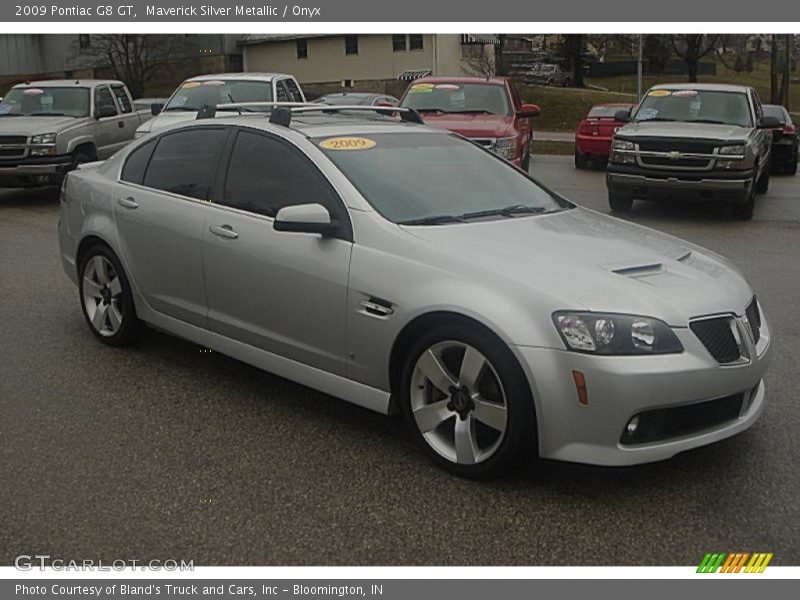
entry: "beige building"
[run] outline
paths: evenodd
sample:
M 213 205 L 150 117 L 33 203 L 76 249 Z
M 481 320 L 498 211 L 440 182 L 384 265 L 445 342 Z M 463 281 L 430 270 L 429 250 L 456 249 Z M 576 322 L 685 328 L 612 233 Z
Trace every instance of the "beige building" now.
M 284 72 L 293 74 L 300 82 L 309 97 L 346 88 L 355 91 L 373 91 L 399 95 L 411 79 L 427 75 L 453 76 L 483 74 L 493 67 L 495 36 L 470 34 L 380 34 L 338 35 L 306 35 L 254 34 L 241 38 L 244 70 L 252 72 Z

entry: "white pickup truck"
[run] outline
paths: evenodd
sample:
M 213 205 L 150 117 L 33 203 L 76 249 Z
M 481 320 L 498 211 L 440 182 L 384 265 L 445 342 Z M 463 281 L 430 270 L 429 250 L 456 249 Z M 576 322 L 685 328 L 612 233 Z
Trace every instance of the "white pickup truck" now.
M 0 187 L 32 187 L 59 184 L 65 173 L 84 162 L 106 159 L 133 139 L 136 129 L 151 116 L 149 110 L 136 110 L 127 87 L 118 80 L 82 80 L 39 81 L 15 85 L 0 102 Z

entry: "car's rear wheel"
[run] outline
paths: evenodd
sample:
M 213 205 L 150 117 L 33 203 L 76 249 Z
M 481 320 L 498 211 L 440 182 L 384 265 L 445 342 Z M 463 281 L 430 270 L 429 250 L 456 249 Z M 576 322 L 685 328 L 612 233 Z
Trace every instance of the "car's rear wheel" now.
M 574 153 L 574 164 L 576 169 L 584 169 L 588 167 L 588 160 L 586 156 L 582 154 L 576 149 Z
M 475 327 L 454 323 L 435 327 L 419 337 L 407 355 L 401 377 L 403 411 L 412 434 L 434 462 L 451 472 L 464 477 L 479 478 L 495 475 L 524 458 L 536 454 L 532 441 L 536 439 L 535 420 L 531 392 L 525 375 L 508 347 L 496 337 Z
M 82 256 L 80 271 L 79 293 L 84 316 L 93 334 L 104 343 L 113 346 L 122 346 L 136 342 L 146 328 L 136 315 L 130 286 L 120 262 L 111 250 L 100 243 L 88 249 Z
M 609 198 L 609 205 L 612 211 L 618 213 L 626 213 L 632 211 L 633 201 L 633 197 L 631 194 L 619 192 L 613 192 L 609 191 L 608 200 Z

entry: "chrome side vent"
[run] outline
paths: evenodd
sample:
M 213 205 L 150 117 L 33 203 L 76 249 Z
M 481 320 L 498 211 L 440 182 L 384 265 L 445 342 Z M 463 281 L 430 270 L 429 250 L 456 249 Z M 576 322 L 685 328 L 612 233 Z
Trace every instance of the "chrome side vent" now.
M 363 313 L 380 318 L 386 318 L 394 314 L 394 309 L 390 301 L 380 298 L 372 296 L 367 299 L 361 301 L 360 304 Z

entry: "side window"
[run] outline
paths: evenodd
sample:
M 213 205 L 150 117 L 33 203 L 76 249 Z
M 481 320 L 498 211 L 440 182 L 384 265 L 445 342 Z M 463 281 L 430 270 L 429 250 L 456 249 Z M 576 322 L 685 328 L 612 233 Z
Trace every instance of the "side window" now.
M 224 188 L 223 204 L 236 208 L 272 217 L 283 207 L 300 204 L 317 203 L 324 205 L 335 215 L 341 213 L 341 206 L 334 190 L 308 158 L 287 143 L 265 135 L 244 131 L 239 131 L 231 155 Z
M 299 87 L 296 82 L 292 79 L 286 79 L 284 81 L 288 90 L 289 96 L 291 97 L 291 101 L 296 102 L 303 102 L 303 97 Z
M 156 144 L 156 140 L 151 140 L 132 151 L 128 156 L 122 169 L 121 180 L 137 184 L 142 184 L 146 170 Z
M 129 98 L 124 86 L 112 86 L 112 90 L 120 108 L 123 113 L 128 113 L 132 112 L 132 106 Z
M 164 135 L 160 138 L 147 168 L 143 184 L 148 187 L 199 199 L 207 199 L 216 169 L 219 151 L 224 141 L 226 130 L 220 127 L 212 128 L 190 128 L 190 129 Z
M 276 97 L 278 102 L 287 102 L 291 101 L 290 98 L 289 93 L 285 85 L 283 80 L 276 81 Z
M 759 96 L 755 89 L 752 89 L 752 97 L 755 113 L 756 125 L 758 125 L 763 115 L 763 110 L 761 101 Z
M 107 86 L 100 86 L 95 89 L 94 95 L 95 109 L 109 116 L 118 114 L 118 111 L 112 95 Z

